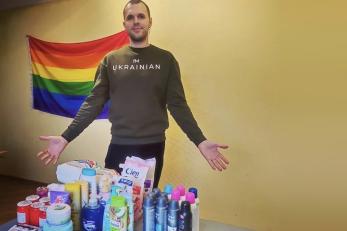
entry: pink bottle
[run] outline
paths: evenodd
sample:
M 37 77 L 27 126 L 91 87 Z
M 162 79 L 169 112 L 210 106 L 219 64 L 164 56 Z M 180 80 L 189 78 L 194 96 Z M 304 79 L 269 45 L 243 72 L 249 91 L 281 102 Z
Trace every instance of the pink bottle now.
M 185 197 L 185 187 L 183 185 L 179 185 L 176 187 L 176 191 L 177 189 L 180 193 L 180 204 L 181 202 L 186 200 Z
M 180 191 L 176 189 L 172 191 L 171 196 L 171 200 L 174 200 L 179 202 L 180 200 Z

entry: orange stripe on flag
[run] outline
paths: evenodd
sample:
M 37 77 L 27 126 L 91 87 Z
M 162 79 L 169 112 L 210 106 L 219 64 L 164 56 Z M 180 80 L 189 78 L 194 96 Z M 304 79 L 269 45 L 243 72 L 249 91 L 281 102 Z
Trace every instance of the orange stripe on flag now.
M 80 69 L 87 68 L 96 67 L 104 56 L 108 53 L 108 52 L 87 54 L 82 56 L 69 56 L 65 55 L 51 54 L 47 55 L 47 54 L 40 51 L 39 50 L 31 49 L 30 52 L 31 57 L 32 61 L 41 64 L 45 66 L 55 67 L 68 68 L 74 69 L 76 68 Z
M 92 41 L 76 43 L 56 43 L 40 40 L 31 36 L 28 36 L 30 49 L 38 50 L 44 53 L 55 54 L 65 56 L 65 55 L 72 56 L 80 56 L 87 55 L 91 53 L 102 53 L 107 52 L 118 49 L 125 45 L 125 44 L 129 44 L 129 39 L 127 33 L 123 31 L 116 34 L 107 37 Z

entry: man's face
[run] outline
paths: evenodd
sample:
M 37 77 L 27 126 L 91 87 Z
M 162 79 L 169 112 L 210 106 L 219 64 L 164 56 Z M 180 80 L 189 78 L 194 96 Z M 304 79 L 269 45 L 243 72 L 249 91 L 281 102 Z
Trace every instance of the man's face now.
M 147 39 L 149 30 L 151 25 L 151 17 L 150 19 L 148 13 L 144 4 L 140 3 L 138 4 L 130 4 L 126 7 L 124 17 L 124 21 L 123 23 L 124 27 L 128 33 L 132 41 L 139 42 L 145 41 Z

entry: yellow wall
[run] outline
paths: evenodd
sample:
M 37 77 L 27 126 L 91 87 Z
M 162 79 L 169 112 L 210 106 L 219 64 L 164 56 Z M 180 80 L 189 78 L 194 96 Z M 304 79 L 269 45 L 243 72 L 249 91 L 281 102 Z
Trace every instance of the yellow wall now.
M 183 183 L 196 186 L 200 189 L 202 218 L 209 219 L 262 231 L 325 230 L 347 230 L 347 186 L 345 178 L 347 172 L 346 139 L 347 123 L 346 62 L 347 46 L 345 7 L 334 1 L 325 4 L 315 1 L 255 1 L 233 0 L 206 1 L 190 0 L 148 0 L 153 15 L 153 27 L 151 33 L 151 42 L 173 52 L 180 63 L 188 100 L 201 127 L 210 139 L 229 144 L 232 148 L 224 153 L 232 160 L 231 167 L 222 174 L 211 171 L 194 146 L 179 129 L 173 120 L 167 134 L 168 139 L 162 182 Z M 41 181 L 50 182 L 55 181 L 55 167 L 43 167 L 34 156 L 44 145 L 37 140 L 38 135 L 60 134 L 72 120 L 34 111 L 31 107 L 29 66 L 24 35 L 29 34 L 48 41 L 71 42 L 86 41 L 112 34 L 121 30 L 121 11 L 125 1 L 103 0 L 62 0 L 41 5 L 2 13 L 1 33 L 0 80 L 1 132 L 0 145 L 10 151 L 6 158 L 0 159 L 0 173 Z M 106 121 L 96 121 L 77 139 L 66 150 L 61 158 L 62 162 L 74 159 L 93 159 L 102 163 L 110 137 L 109 132 L 110 124 Z

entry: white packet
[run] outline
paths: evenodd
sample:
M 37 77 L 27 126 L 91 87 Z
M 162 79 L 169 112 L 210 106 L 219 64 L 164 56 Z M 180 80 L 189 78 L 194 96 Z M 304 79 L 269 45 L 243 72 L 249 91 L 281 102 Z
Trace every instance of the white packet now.
M 140 219 L 142 215 L 142 206 L 144 191 L 144 184 L 148 170 L 148 167 L 140 167 L 136 165 L 128 163 L 124 164 L 120 164 L 119 167 L 123 169 L 121 175 L 124 176 L 133 177 L 134 179 L 133 192 L 132 191 L 133 196 L 134 206 L 134 220 L 136 221 Z

